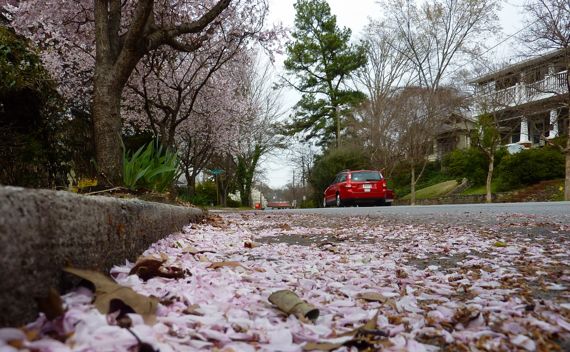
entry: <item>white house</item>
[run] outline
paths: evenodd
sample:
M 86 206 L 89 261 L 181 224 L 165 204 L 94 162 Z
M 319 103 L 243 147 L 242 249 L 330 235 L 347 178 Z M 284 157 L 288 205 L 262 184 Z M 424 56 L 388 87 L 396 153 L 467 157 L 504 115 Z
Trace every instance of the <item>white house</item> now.
M 507 66 L 501 69 L 478 78 L 471 82 L 476 86 L 475 97 L 475 117 L 487 112 L 496 114 L 501 124 L 501 132 L 508 143 L 516 143 L 526 148 L 540 145 L 568 131 L 568 66 L 570 62 L 570 50 L 558 50 L 538 57 Z

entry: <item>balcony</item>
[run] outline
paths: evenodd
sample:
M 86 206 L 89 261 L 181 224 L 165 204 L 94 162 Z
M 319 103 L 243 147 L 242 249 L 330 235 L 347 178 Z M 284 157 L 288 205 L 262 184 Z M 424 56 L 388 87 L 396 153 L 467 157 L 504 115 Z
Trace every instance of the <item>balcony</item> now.
M 531 83 L 519 83 L 504 89 L 488 92 L 480 92 L 476 94 L 477 112 L 478 114 L 484 111 L 496 111 L 508 108 L 522 105 L 542 100 L 547 99 L 560 94 L 568 93 L 568 71 L 563 71 L 553 75 L 549 75 L 542 80 Z

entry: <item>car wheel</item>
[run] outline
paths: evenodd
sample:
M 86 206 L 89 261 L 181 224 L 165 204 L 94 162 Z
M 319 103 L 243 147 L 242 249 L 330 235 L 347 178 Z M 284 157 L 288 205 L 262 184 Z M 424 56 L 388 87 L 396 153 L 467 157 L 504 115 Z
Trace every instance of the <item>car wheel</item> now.
M 339 194 L 337 194 L 336 197 L 336 206 L 338 207 L 342 207 L 343 205 L 342 201 Z
M 325 208 L 327 207 L 327 203 L 326 198 L 327 197 L 323 198 L 323 205 L 322 203 L 324 209 Z
M 384 205 L 387 206 L 391 206 L 392 204 L 392 202 L 385 202 Z

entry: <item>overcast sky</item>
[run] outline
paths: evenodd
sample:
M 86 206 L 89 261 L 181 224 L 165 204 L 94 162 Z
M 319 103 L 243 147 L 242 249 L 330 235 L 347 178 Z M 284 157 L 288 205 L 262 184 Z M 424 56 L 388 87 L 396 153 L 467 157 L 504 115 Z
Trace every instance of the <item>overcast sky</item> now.
M 353 33 L 353 39 L 359 37 L 369 18 L 379 18 L 382 14 L 382 8 L 376 0 L 328 0 L 332 13 L 337 16 L 338 25 L 351 28 Z M 293 167 L 287 162 L 287 152 L 278 150 L 275 155 L 269 157 L 261 166 L 265 171 L 264 181 L 273 188 L 280 188 L 291 182 Z M 501 42 L 522 28 L 522 22 L 521 7 L 525 0 L 506 0 L 499 15 L 503 33 L 498 39 L 492 39 L 493 43 L 486 43 L 490 46 Z M 269 0 L 270 10 L 269 23 L 280 23 L 288 28 L 292 28 L 295 14 L 293 6 L 296 0 Z M 490 57 L 498 57 L 516 60 L 517 55 L 512 48 L 516 45 L 512 39 L 499 44 L 496 49 L 486 54 Z M 290 114 L 292 105 L 296 102 L 298 95 L 292 92 L 286 92 L 283 96 L 283 105 L 286 110 L 286 116 Z M 284 56 L 276 56 L 277 73 L 279 74 L 282 67 Z

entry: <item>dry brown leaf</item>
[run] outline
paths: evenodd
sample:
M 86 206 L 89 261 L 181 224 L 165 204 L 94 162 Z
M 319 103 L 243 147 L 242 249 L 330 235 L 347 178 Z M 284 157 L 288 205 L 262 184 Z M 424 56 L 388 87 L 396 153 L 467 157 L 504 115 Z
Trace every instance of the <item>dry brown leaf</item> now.
M 356 298 L 367 300 L 365 301 L 377 302 L 381 302 L 383 303 L 387 301 L 387 298 L 381 294 L 377 292 L 371 291 L 366 291 L 368 292 L 364 292 L 357 294 Z
M 23 350 L 24 348 L 24 341 L 22 340 L 9 340 L 8 342 L 7 340 L 7 345 L 12 347 L 18 350 Z
M 303 346 L 303 350 L 306 351 L 311 351 L 315 350 L 320 351 L 332 351 L 339 348 L 343 346 L 343 344 L 335 343 L 325 343 L 309 342 Z
M 193 255 L 207 253 L 215 253 L 215 251 L 211 250 L 200 250 L 192 246 L 187 246 L 181 250 L 184 253 L 188 253 Z
M 26 339 L 29 341 L 34 341 L 38 340 L 41 336 L 40 331 L 33 329 L 29 330 L 26 328 L 21 329 L 23 330 L 26 336 Z
M 302 320 L 307 319 L 313 322 L 317 320 L 320 312 L 316 307 L 300 299 L 293 291 L 287 290 L 282 290 L 272 293 L 268 298 L 270 302 L 278 307 L 279 309 L 287 314 L 292 314 Z
M 398 268 L 396 271 L 396 277 L 399 278 L 403 279 L 408 278 L 408 274 L 404 269 Z
M 191 315 L 203 316 L 204 315 L 203 313 L 199 311 L 200 307 L 199 305 L 195 304 L 192 305 L 187 307 L 183 312 L 183 313 Z
M 184 278 L 185 274 L 183 270 L 179 268 L 175 267 L 166 267 L 162 264 L 166 263 L 167 257 L 161 254 L 161 258 L 152 257 L 148 257 L 142 256 L 138 258 L 134 266 L 129 273 L 129 275 L 135 274 L 145 281 L 155 277 L 173 278 L 177 279 L 180 278 Z
M 251 249 L 259 246 L 259 244 L 250 240 L 246 240 L 244 243 L 244 248 L 248 248 Z
M 279 224 L 278 227 L 283 230 L 286 231 L 291 231 L 292 229 L 292 228 L 289 224 L 283 223 L 284 224 Z
M 166 260 L 153 257 L 139 257 L 136 262 L 133 268 L 130 270 L 129 275 L 135 274 L 145 281 L 153 277 L 158 276 L 153 274 L 159 270 L 159 269 Z
M 97 291 L 108 292 L 114 290 L 118 284 L 114 281 L 108 277 L 99 272 L 88 270 L 78 269 L 69 267 L 65 267 L 63 270 L 69 273 L 73 274 L 86 280 L 92 283 Z
M 337 335 L 337 337 L 352 337 L 351 339 L 343 343 L 331 343 L 327 342 L 315 343 L 308 343 L 302 348 L 307 351 L 311 350 L 330 351 L 345 346 L 350 348 L 355 347 L 360 351 L 375 351 L 380 349 L 379 346 L 387 347 L 391 344 L 387 339 L 389 335 L 386 331 L 378 330 L 377 322 L 379 311 L 379 309 L 374 316 L 362 326 L 346 333 Z
M 45 314 L 46 318 L 49 320 L 53 320 L 63 315 L 64 313 L 63 303 L 61 297 L 59 293 L 54 287 L 50 288 L 46 297 L 42 297 L 37 299 L 38 307 L 39 311 Z
M 155 315 L 159 300 L 155 297 L 149 297 L 139 294 L 130 288 L 118 284 L 104 275 L 98 272 L 67 267 L 63 270 L 89 281 L 94 284 L 96 288 L 94 306 L 103 314 L 109 314 L 110 304 L 112 300 L 119 300 L 131 308 L 136 313 L 141 315 L 147 324 L 152 324 L 155 319 Z
M 220 262 L 215 262 L 210 265 L 209 268 L 216 269 L 223 267 L 241 267 L 245 268 L 241 263 L 234 261 L 224 261 Z
M 227 228 L 227 225 L 220 215 L 210 214 L 205 220 L 205 222 L 215 227 L 222 228 Z

